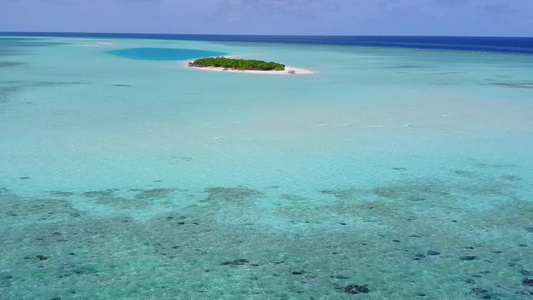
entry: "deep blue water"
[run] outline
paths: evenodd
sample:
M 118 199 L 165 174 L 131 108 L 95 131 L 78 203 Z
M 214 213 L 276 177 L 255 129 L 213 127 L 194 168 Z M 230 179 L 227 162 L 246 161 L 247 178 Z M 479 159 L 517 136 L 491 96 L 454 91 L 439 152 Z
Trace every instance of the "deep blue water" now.
M 78 37 L 101 38 L 131 38 L 154 39 L 181 40 L 211 41 L 224 42 L 254 42 L 277 43 L 304 44 L 335 45 L 393 47 L 423 49 L 441 49 L 491 52 L 533 53 L 533 37 L 441 37 L 419 36 L 299 36 L 259 35 L 201 35 L 179 34 L 143 34 L 121 33 L 50 33 L 0 32 L 0 36 L 34 36 L 41 37 L 45 36 L 58 37 Z
M 149 60 L 167 61 L 176 60 L 185 60 L 205 57 L 220 56 L 226 55 L 226 53 L 213 51 L 190 49 L 183 49 L 161 48 L 132 48 L 130 49 L 125 49 L 110 51 L 111 54 L 130 59 Z

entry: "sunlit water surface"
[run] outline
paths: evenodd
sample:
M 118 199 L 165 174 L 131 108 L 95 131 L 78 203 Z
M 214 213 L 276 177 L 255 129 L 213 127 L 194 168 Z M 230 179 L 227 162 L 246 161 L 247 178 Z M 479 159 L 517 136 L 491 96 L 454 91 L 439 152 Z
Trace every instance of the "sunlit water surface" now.
M 530 299 L 533 295 L 533 55 L 337 46 L 116 39 L 0 38 L 0 299 Z M 185 68 L 185 60 L 211 52 L 271 61 L 320 72 L 313 75 L 268 76 L 193 70 Z M 146 48 L 166 49 L 166 54 L 186 53 L 188 57 L 169 57 L 157 61 L 136 52 Z M 109 51 L 136 49 L 130 58 Z

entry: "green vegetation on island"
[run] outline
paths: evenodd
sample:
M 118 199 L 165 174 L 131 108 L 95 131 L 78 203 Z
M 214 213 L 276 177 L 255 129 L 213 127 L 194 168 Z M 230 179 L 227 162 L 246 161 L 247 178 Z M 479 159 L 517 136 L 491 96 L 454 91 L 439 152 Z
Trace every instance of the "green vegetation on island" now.
M 215 57 L 213 58 L 206 58 L 198 59 L 193 62 L 188 63 L 190 67 L 214 67 L 227 69 L 244 70 L 258 70 L 267 71 L 271 70 L 278 71 L 282 71 L 285 69 L 285 65 L 273 62 L 268 62 L 257 60 L 233 59 L 222 57 Z

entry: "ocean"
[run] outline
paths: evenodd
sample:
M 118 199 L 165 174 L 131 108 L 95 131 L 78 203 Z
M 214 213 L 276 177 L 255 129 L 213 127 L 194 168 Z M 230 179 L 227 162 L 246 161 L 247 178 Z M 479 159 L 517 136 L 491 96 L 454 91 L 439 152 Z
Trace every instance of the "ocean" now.
M 533 64 L 533 38 L 244 36 L 46 33 L 0 33 L 0 299 L 495 299 L 530 299 L 533 294 Z M 185 67 L 188 59 L 221 55 L 267 60 L 317 72 L 313 74 L 276 76 L 195 70 Z

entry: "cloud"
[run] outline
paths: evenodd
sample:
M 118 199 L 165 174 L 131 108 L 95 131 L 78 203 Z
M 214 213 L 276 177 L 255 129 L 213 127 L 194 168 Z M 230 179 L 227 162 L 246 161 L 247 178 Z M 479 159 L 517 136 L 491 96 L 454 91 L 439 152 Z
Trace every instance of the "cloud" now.
M 498 4 L 481 5 L 477 7 L 479 8 L 481 13 L 486 15 L 498 17 L 501 17 L 515 12 L 508 3 L 496 3 Z
M 127 3 L 151 3 L 158 4 L 162 2 L 162 0 L 117 0 L 118 2 Z
M 79 3 L 75 2 L 77 1 L 61 0 L 40 0 L 41 2 L 49 4 L 61 5 L 68 6 L 73 6 Z
M 468 6 L 469 2 L 469 0 L 434 0 L 433 3 L 439 5 L 445 6 L 453 9 Z
M 38 0 L 38 2 L 50 4 L 54 4 L 71 6 L 76 5 L 90 5 L 95 3 L 97 1 L 93 0 L 87 1 L 86 2 L 74 0 Z M 107 2 L 113 2 L 113 1 L 117 2 L 126 3 L 160 3 L 164 0 L 110 0 Z M 6 0 L 9 2 L 34 2 L 36 1 L 26 0 Z
M 246 34 L 274 34 L 278 33 L 291 34 L 308 34 L 312 33 L 325 32 L 325 28 L 333 26 L 339 22 L 338 19 L 342 17 L 344 8 L 341 6 L 354 2 L 347 0 L 235 0 L 218 0 L 218 4 L 214 5 L 212 10 L 204 8 L 203 19 L 209 24 L 210 28 L 225 29 L 223 32 L 238 32 Z
M 324 1 L 320 0 L 257 0 L 221 0 L 217 6 L 217 13 L 222 14 L 226 14 L 234 17 L 238 15 L 243 18 L 253 17 L 274 16 L 278 17 L 283 16 L 296 16 L 302 14 L 307 16 L 326 12 L 337 11 L 340 9 L 341 1 L 339 0 Z

